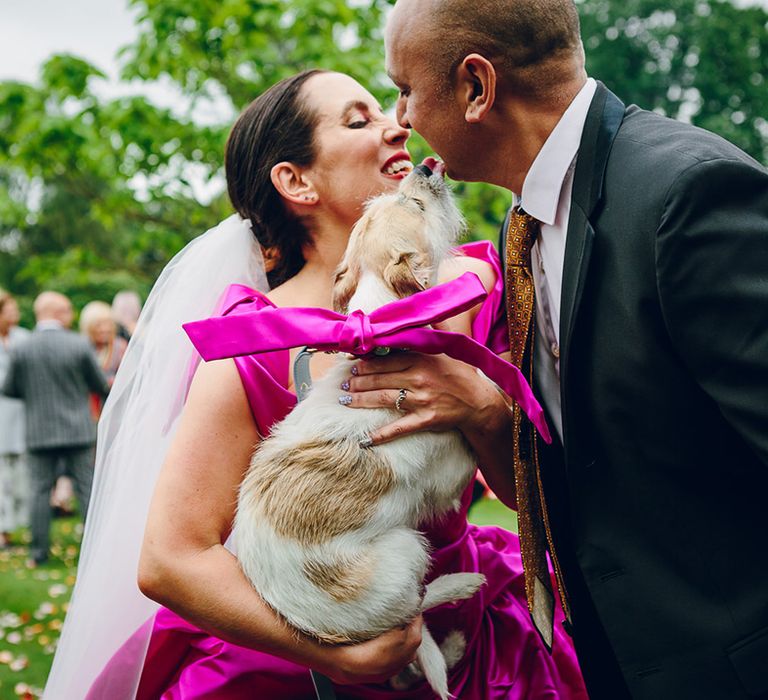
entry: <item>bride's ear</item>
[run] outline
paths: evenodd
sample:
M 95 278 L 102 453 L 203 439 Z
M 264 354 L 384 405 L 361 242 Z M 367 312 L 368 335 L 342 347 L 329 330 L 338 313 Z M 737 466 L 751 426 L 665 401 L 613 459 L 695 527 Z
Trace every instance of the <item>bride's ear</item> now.
M 277 163 L 271 170 L 270 176 L 273 185 L 281 196 L 290 203 L 301 205 L 314 205 L 318 200 L 318 195 L 311 183 L 306 177 L 303 169 L 288 161 Z

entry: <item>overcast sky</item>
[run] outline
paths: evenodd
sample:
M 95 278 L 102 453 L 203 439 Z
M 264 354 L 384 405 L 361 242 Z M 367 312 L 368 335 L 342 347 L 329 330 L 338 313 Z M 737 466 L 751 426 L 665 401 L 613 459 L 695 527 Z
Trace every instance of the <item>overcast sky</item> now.
M 189 102 L 168 82 L 150 85 L 137 80 L 133 85 L 119 84 L 117 79 L 119 70 L 116 55 L 120 48 L 133 42 L 137 35 L 135 23 L 137 11 L 128 9 L 127 0 L 0 0 L 0 80 L 11 79 L 37 83 L 41 66 L 53 53 L 71 53 L 90 62 L 109 76 L 110 82 L 101 81 L 95 86 L 99 95 L 106 97 L 135 93 L 145 94 L 157 105 L 170 108 L 180 115 L 187 113 Z M 225 100 L 214 104 L 198 103 L 192 117 L 199 123 L 221 124 L 232 119 L 231 105 Z
M 80 55 L 112 75 L 116 75 L 115 53 L 119 47 L 131 42 L 136 35 L 133 12 L 128 12 L 126 0 L 0 0 L 0 80 L 13 79 L 32 81 L 36 79 L 41 63 L 53 53 L 66 52 Z

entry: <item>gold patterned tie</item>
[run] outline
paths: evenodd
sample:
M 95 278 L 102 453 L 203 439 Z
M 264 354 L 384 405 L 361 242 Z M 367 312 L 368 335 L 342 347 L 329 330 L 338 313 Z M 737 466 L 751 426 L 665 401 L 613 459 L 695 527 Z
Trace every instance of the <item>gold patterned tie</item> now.
M 528 607 L 535 627 L 548 647 L 552 647 L 554 612 L 554 597 L 546 559 L 547 547 L 554 565 L 560 596 L 566 617 L 570 617 L 559 565 L 554 551 L 541 481 L 535 429 L 517 404 L 513 405 L 513 457 L 518 513 L 518 525 Z M 533 377 L 533 356 L 535 332 L 535 289 L 531 266 L 531 251 L 539 231 L 541 223 L 516 206 L 510 213 L 506 242 L 506 299 L 510 342 L 511 362 L 518 366 L 531 384 Z

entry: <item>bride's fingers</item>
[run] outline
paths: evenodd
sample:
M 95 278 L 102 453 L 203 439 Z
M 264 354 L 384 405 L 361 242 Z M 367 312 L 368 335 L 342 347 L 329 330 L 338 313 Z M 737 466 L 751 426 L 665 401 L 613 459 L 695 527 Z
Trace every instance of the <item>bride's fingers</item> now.
M 370 374 L 376 374 L 398 372 L 404 371 L 413 365 L 416 360 L 417 355 L 409 352 L 395 352 L 385 356 L 368 355 L 358 361 L 354 366 L 353 376 L 362 376 Z
M 368 391 L 405 388 L 417 390 L 426 390 L 445 376 L 444 369 L 432 356 L 426 356 L 413 353 L 406 353 L 402 357 L 394 358 L 383 358 L 361 361 L 353 367 L 353 371 L 341 384 L 341 389 L 345 391 Z
M 342 390 L 354 393 L 392 390 L 396 392 L 401 388 L 407 388 L 414 385 L 414 378 L 403 372 L 399 372 L 368 374 L 348 377 L 340 386 Z
M 384 408 L 397 409 L 404 413 L 414 409 L 419 403 L 411 391 L 405 390 L 405 394 L 401 397 L 401 390 L 396 389 L 394 390 L 389 389 L 387 390 L 361 391 L 353 391 L 346 393 L 340 393 L 339 400 L 340 404 L 353 408 Z

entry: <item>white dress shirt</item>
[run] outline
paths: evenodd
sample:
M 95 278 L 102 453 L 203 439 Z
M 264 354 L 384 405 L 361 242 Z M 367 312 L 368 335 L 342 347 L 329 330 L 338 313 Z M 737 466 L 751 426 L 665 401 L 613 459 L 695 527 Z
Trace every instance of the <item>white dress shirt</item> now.
M 553 421 L 558 435 L 563 439 L 559 365 L 559 332 L 563 268 L 574 172 L 580 142 L 588 110 L 596 89 L 596 81 L 590 77 L 566 110 L 542 147 L 527 174 L 520 195 L 515 196 L 516 202 L 529 214 L 541 222 L 540 232 L 532 251 L 532 265 L 536 296 L 536 334 L 534 356 L 534 371 L 543 401 Z

